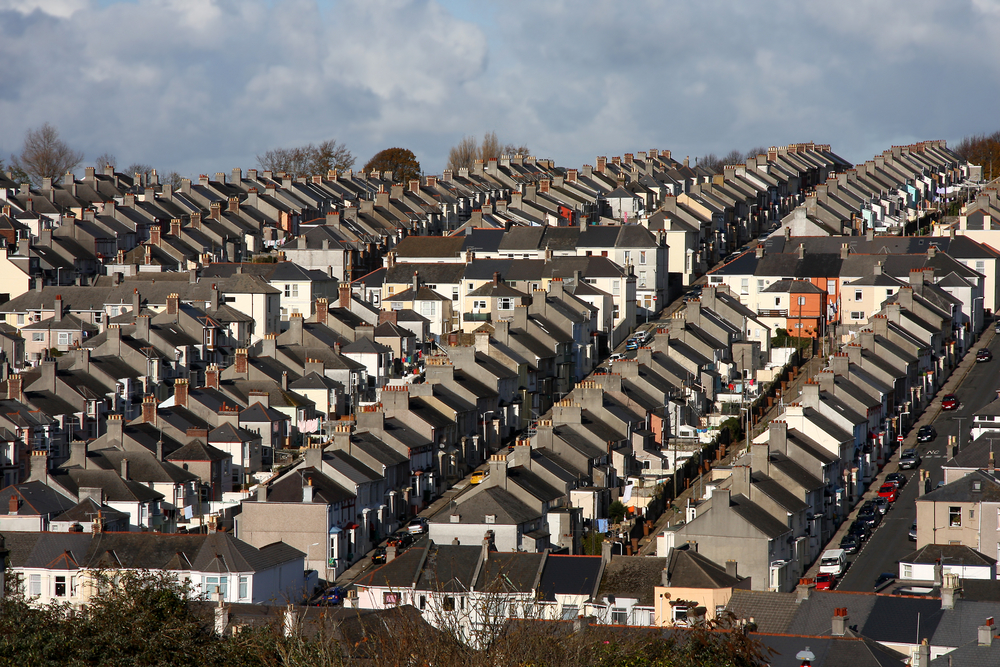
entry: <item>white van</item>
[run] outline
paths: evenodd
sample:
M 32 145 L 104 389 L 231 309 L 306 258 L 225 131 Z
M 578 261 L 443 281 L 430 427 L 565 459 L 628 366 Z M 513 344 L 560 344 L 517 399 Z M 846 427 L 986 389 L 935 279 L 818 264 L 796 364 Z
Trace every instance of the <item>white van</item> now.
M 831 549 L 823 552 L 821 558 L 819 572 L 832 574 L 839 577 L 843 573 L 846 568 L 846 552 L 842 549 Z

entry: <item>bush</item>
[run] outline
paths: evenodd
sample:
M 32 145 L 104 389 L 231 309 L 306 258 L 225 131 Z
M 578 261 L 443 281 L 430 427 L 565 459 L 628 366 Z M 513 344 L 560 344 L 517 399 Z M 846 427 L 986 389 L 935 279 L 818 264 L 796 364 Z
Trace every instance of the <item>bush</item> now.
M 615 500 L 609 507 L 609 517 L 612 523 L 620 523 L 624 518 L 627 512 L 626 506 L 620 501 Z

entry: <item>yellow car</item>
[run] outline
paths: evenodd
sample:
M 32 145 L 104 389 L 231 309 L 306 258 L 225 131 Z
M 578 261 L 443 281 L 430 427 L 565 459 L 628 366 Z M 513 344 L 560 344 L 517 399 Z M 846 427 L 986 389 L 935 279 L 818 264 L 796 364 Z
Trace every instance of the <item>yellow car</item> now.
M 485 480 L 488 474 L 487 471 L 480 470 L 472 473 L 470 480 L 470 484 L 479 484 Z

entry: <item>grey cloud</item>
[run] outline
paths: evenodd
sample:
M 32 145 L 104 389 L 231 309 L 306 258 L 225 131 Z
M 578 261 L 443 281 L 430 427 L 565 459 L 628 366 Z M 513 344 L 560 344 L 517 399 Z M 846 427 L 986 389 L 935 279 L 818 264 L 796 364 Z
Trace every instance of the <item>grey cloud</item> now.
M 1000 76 L 1000 9 L 991 0 L 807 3 L 777 0 L 630 3 L 508 0 L 478 8 L 461 7 L 461 19 L 433 0 L 344 0 L 334 3 L 293 0 L 138 1 L 100 6 L 79 0 L 58 0 L 56 15 L 45 14 L 37 0 L 14 12 L 12 0 L 0 0 L 0 57 L 7 64 L 0 80 L 0 148 L 14 150 L 26 129 L 49 119 L 68 141 L 94 155 L 107 150 L 127 161 L 144 161 L 190 174 L 253 165 L 255 154 L 267 148 L 337 137 L 362 160 L 389 144 L 411 147 L 429 172 L 443 168 L 449 147 L 464 135 L 496 130 L 503 139 L 528 144 L 537 154 L 569 166 L 593 161 L 594 156 L 658 147 L 693 156 L 762 144 L 812 140 L 829 143 L 847 159 L 862 160 L 893 143 L 928 138 L 957 139 L 969 133 L 995 130 L 995 92 Z

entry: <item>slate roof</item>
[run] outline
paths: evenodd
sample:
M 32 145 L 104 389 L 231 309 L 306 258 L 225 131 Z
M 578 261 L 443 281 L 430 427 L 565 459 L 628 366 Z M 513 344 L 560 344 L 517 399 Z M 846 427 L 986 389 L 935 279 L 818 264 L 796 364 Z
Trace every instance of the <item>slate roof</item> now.
M 659 584 L 662 572 L 668 559 L 659 557 L 633 556 L 615 556 L 606 564 L 598 594 L 598 599 L 612 594 L 617 598 L 629 598 L 638 600 L 638 604 L 652 606 L 654 602 L 654 586 Z
M 1000 502 L 1000 483 L 986 472 L 979 470 L 975 471 L 918 498 L 919 502 Z M 975 481 L 980 483 L 980 489 L 976 492 L 974 485 Z
M 419 573 L 418 569 L 421 565 L 425 554 L 434 544 L 425 536 L 417 541 L 408 549 L 391 561 L 379 567 L 372 569 L 354 582 L 355 586 L 377 586 L 395 589 L 409 588 L 417 580 Z
M 929 544 L 900 558 L 900 563 L 927 564 L 933 565 L 942 562 L 953 564 L 961 563 L 967 566 L 996 566 L 997 560 L 964 545 Z
M 486 524 L 486 515 L 495 515 L 495 524 L 512 525 L 519 525 L 536 519 L 541 515 L 505 489 L 493 486 L 479 491 L 460 501 L 454 509 L 448 506 L 429 519 L 433 523 L 451 523 L 451 514 L 459 514 L 461 524 Z
M 496 592 L 521 592 L 530 593 L 534 591 L 535 582 L 539 575 L 545 555 L 541 553 L 497 552 L 490 552 L 483 563 L 476 584 L 476 590 Z
M 89 497 L 84 499 L 69 509 L 53 518 L 52 521 L 63 522 L 74 522 L 87 523 L 91 522 L 97 517 L 97 513 L 101 512 L 101 517 L 109 522 L 127 521 L 130 518 L 128 513 L 116 510 L 107 505 L 102 505 Z
M 417 583 L 417 589 L 445 592 L 467 592 L 473 588 L 473 577 L 482 552 L 482 546 L 442 545 L 433 544 L 429 550 Z
M 750 636 L 764 645 L 771 653 L 766 659 L 769 667 L 799 667 L 804 663 L 794 657 L 801 651 L 808 649 L 816 658 L 810 662 L 815 667 L 904 667 L 906 656 L 883 646 L 868 638 L 851 636 L 837 637 L 830 636 L 822 637 L 803 635 L 773 635 L 753 632 Z
M 698 552 L 685 547 L 671 549 L 668 556 L 667 569 L 669 577 L 669 583 L 670 587 L 695 588 L 732 588 L 745 578 L 739 576 L 735 577 L 727 573 L 726 569 Z
M 9 532 L 4 535 L 12 566 L 26 568 L 43 568 L 68 552 L 80 567 L 94 567 L 109 565 L 138 569 L 167 569 L 178 554 L 183 554 L 193 570 L 207 572 L 259 572 L 304 556 L 301 552 L 281 542 L 258 549 L 224 532 L 216 532 L 205 534 L 167 534 L 134 532 L 122 533 L 17 533 Z
M 582 595 L 589 596 L 593 595 L 599 582 L 598 578 L 601 573 L 602 559 L 598 556 L 575 556 L 550 554 L 546 560 L 538 588 L 539 598 L 545 600 L 555 600 L 557 595 Z
M 40 481 L 31 481 L 6 487 L 0 490 L 0 512 L 7 516 L 11 496 L 17 496 L 19 500 L 19 505 L 16 515 L 21 516 L 44 515 L 54 515 L 70 509 L 75 504 L 72 500 Z
M 732 613 L 739 619 L 745 619 L 754 618 L 760 632 L 769 633 L 786 633 L 797 611 L 797 607 L 794 594 L 788 593 L 735 589 L 726 607 L 728 611 Z
M 220 449 L 209 444 L 204 443 L 198 440 L 194 440 L 174 451 L 164 458 L 169 461 L 218 461 L 231 458 L 230 454 Z
M 791 531 L 787 526 L 758 505 L 754 503 L 741 494 L 738 494 L 730 497 L 730 510 L 734 512 L 755 528 L 773 540 Z

